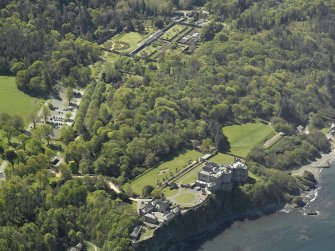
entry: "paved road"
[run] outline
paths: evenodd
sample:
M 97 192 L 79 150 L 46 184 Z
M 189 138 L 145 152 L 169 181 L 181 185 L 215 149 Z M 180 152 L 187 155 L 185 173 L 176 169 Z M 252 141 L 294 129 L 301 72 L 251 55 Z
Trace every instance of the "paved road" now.
M 118 194 L 122 192 L 121 191 L 120 189 L 117 185 L 110 181 L 107 181 L 107 185 L 114 191 Z

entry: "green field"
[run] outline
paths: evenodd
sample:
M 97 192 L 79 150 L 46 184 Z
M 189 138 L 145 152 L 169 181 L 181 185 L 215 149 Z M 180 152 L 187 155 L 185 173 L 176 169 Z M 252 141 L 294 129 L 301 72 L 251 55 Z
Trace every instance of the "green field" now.
M 177 24 L 172 27 L 166 32 L 165 33 L 161 38 L 167 40 L 171 40 L 180 33 L 184 31 L 184 30 L 188 28 L 187 26 L 179 25 L 181 24 Z
M 137 194 L 141 194 L 143 187 L 147 185 L 151 185 L 156 186 L 158 181 L 163 181 L 163 178 L 169 178 L 173 175 L 178 171 L 184 168 L 185 166 L 201 157 L 202 155 L 201 153 L 194 150 L 190 150 L 177 156 L 171 160 L 163 163 L 156 168 L 153 169 L 140 176 L 129 183 L 127 183 L 130 187 L 133 192 Z
M 114 41 L 115 50 L 118 51 L 127 53 L 133 51 L 136 47 L 137 49 L 138 44 L 147 37 L 146 35 L 142 35 L 137 32 L 128 32 L 130 33 L 125 33 L 119 34 L 112 38 L 113 43 Z
M 175 198 L 176 202 L 181 203 L 179 204 L 184 204 L 193 203 L 196 198 L 197 198 L 195 194 L 193 193 L 183 193 L 179 195 Z
M 171 197 L 177 194 L 178 190 L 179 189 L 170 189 L 170 187 L 167 187 L 163 189 L 162 192 L 165 196 L 166 197 Z
M 5 112 L 11 115 L 17 114 L 22 116 L 26 122 L 29 121 L 29 117 L 31 113 L 39 107 L 40 103 L 38 99 L 29 96 L 18 90 L 15 83 L 15 77 L 0 76 L 0 113 Z
M 212 162 L 220 164 L 232 164 L 234 161 L 234 157 L 230 155 L 219 153 L 217 154 L 211 158 L 210 159 L 209 161 Z
M 250 123 L 239 125 L 227 126 L 222 129 L 223 133 L 228 139 L 230 146 L 230 153 L 242 157 L 246 157 L 247 155 L 253 147 L 263 142 L 270 137 L 274 136 L 275 133 L 270 126 L 262 123 Z

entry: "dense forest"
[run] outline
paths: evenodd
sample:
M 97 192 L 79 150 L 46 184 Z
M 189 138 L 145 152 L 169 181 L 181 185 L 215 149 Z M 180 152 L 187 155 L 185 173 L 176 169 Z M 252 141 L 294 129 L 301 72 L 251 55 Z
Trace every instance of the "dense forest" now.
M 0 141 L 0 155 L 11 163 L 6 170 L 7 180 L 0 183 L 0 250 L 63 250 L 84 240 L 91 240 L 105 250 L 131 250 L 129 234 L 139 219 L 135 212 L 122 196 L 117 196 L 106 185 L 102 176 L 108 176 L 121 185 L 183 149 L 193 147 L 192 141 L 209 142 L 220 151 L 230 150 L 227 140 L 221 129 L 223 125 L 261 120 L 270 121 L 274 129 L 288 136 L 283 143 L 267 151 L 259 147 L 252 150 L 247 158 L 254 166 L 265 166 L 270 171 L 258 170 L 272 182 L 281 175 L 269 168 L 287 170 L 309 162 L 330 149 L 330 144 L 321 132 L 335 117 L 334 107 L 335 88 L 334 84 L 335 64 L 335 2 L 331 0 L 281 0 L 127 0 L 34 1 L 0 0 L 0 75 L 15 75 L 18 89 L 37 97 L 48 97 L 60 87 L 86 87 L 74 127 L 62 128 L 59 145 L 55 146 L 49 142 L 51 134 L 47 125 L 38 126 L 29 133 L 25 132 L 22 118 L 1 113 L 0 126 L 6 140 Z M 201 30 L 202 42 L 186 54 L 168 55 L 157 62 L 150 62 L 137 58 L 122 58 L 113 63 L 104 59 L 100 44 L 121 31 L 142 31 L 144 20 L 169 22 L 177 9 L 191 9 L 199 6 L 209 11 L 211 22 Z M 61 149 L 67 164 L 60 167 L 61 177 L 52 177 L 49 171 L 50 160 Z M 261 200 L 256 191 L 268 191 L 265 182 L 263 187 L 244 187 L 245 193 L 254 196 L 253 202 Z M 310 135 L 295 135 L 297 125 L 309 126 Z M 73 174 L 98 174 L 95 178 L 74 178 Z M 132 77 L 124 72 L 135 72 Z

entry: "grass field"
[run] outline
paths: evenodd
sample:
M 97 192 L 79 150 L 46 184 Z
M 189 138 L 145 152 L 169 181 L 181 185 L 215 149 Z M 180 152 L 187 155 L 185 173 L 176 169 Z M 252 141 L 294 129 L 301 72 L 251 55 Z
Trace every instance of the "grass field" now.
M 116 48 L 117 51 L 126 52 L 126 53 L 130 52 L 136 48 L 140 42 L 146 38 L 147 37 L 146 35 L 142 35 L 137 32 L 128 32 L 130 33 L 125 33 L 119 34 L 112 38 L 112 40 L 115 44 L 122 42 L 120 43 L 128 44 L 128 46 L 125 46 L 124 49 L 120 48 Z
M 225 136 L 227 136 L 230 146 L 230 153 L 242 157 L 246 157 L 247 155 L 253 147 L 263 142 L 268 138 L 274 136 L 275 134 L 271 127 L 268 125 L 259 122 L 257 123 L 250 123 L 239 125 L 227 126 L 222 129 Z
M 181 24 L 177 24 L 175 25 L 166 32 L 161 38 L 167 40 L 171 40 L 180 33 L 184 31 L 184 30 L 188 28 L 187 26 L 179 25 Z
M 234 161 L 234 157 L 230 155 L 219 153 L 217 154 L 211 158 L 210 159 L 209 161 L 212 162 L 220 164 L 232 164 Z
M 176 195 L 178 191 L 178 189 L 170 189 L 170 187 L 167 187 L 163 189 L 162 192 L 165 196 L 166 197 L 170 197 Z
M 196 195 L 192 193 L 185 193 L 178 195 L 176 198 L 176 202 L 180 203 L 181 204 L 188 203 L 192 203 L 196 199 Z
M 0 76 L 0 113 L 5 112 L 11 115 L 17 114 L 22 116 L 25 121 L 29 121 L 29 117 L 31 113 L 39 107 L 41 103 L 38 99 L 29 96 L 18 90 L 15 83 L 15 77 Z
M 182 169 L 187 165 L 193 161 L 197 160 L 203 154 L 194 150 L 190 150 L 177 156 L 171 160 L 163 163 L 156 168 L 149 171 L 143 175 L 136 178 L 128 184 L 134 193 L 141 194 L 143 187 L 147 185 L 151 185 L 156 186 L 158 180 L 162 182 L 163 178 L 170 177 L 170 173 L 174 174 L 178 171 Z

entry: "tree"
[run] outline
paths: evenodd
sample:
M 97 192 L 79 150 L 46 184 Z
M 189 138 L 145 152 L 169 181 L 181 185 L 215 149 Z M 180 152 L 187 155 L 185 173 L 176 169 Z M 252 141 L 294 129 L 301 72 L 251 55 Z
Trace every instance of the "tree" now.
M 4 148 L 1 144 L 0 147 L 0 153 L 3 159 L 5 150 Z
M 38 126 L 33 130 L 33 134 L 40 142 L 43 138 L 44 139 L 47 141 L 47 145 L 50 145 L 50 140 L 54 135 L 53 127 L 51 125 L 47 124 L 43 124 Z
M 210 138 L 205 139 L 203 140 L 201 145 L 200 147 L 201 151 L 205 152 L 209 152 L 210 149 L 212 145 L 212 142 Z
M 19 133 L 17 129 L 15 128 L 19 128 L 19 125 L 17 124 L 14 124 L 14 121 L 10 116 L 8 119 L 2 122 L 2 128 L 6 135 L 8 143 L 10 144 L 11 142 L 12 137 L 18 134 Z M 15 122 L 16 123 L 17 121 Z
M 65 115 L 66 119 L 66 121 L 69 121 L 72 116 L 72 113 L 71 112 L 67 112 Z
M 75 136 L 75 132 L 73 128 L 74 127 L 68 126 L 70 127 L 66 126 L 62 126 L 60 130 L 60 138 L 63 143 L 67 145 L 68 144 L 72 141 L 74 140 Z
M 68 101 L 68 104 L 70 107 L 71 103 L 72 98 L 73 100 L 74 94 L 73 89 L 70 87 L 68 88 L 66 88 L 66 97 Z
M 21 116 L 18 115 L 14 115 L 12 118 L 12 123 L 14 127 L 16 130 L 16 131 L 20 132 L 19 131 L 23 130 L 24 126 L 24 122 Z
M 70 161 L 68 165 L 68 169 L 72 172 L 70 173 L 77 174 L 78 174 L 79 168 L 77 164 L 73 161 Z
M 156 28 L 161 29 L 164 27 L 164 21 L 160 18 L 159 18 L 155 20 L 154 24 Z
M 5 159 L 8 161 L 14 166 L 14 162 L 17 157 L 17 155 L 15 151 L 11 149 L 7 149 L 5 152 Z
M 41 126 L 42 130 L 43 136 L 46 140 L 47 141 L 47 145 L 50 145 L 50 140 L 54 135 L 53 127 L 51 125 L 47 124 L 44 124 Z
M 221 104 L 215 105 L 212 110 L 211 110 L 209 114 L 211 118 L 215 119 L 221 123 L 223 123 L 227 118 L 228 113 L 229 115 L 229 106 L 223 103 Z
M 36 123 L 39 122 L 39 117 L 37 116 L 37 112 L 35 109 L 34 111 L 30 113 L 29 118 L 30 122 L 31 120 L 33 124 L 33 128 L 36 128 Z
M 47 122 L 47 118 L 49 117 L 51 113 L 50 109 L 48 105 L 46 105 L 42 107 L 42 115 L 44 119 L 45 124 Z
M 142 191 L 142 195 L 145 197 L 150 196 L 151 192 L 155 189 L 154 188 L 152 185 L 147 185 L 143 187 Z
M 57 243 L 56 239 L 54 235 L 50 233 L 47 233 L 44 237 L 44 242 L 49 251 L 53 251 L 57 250 Z
M 86 148 L 85 148 L 83 143 L 81 140 L 77 140 L 72 142 L 68 145 L 68 146 L 66 150 L 65 157 L 68 162 L 72 160 L 75 161 L 78 166 L 79 166 L 80 161 L 83 157 L 86 152 Z

